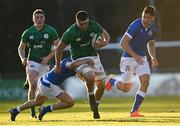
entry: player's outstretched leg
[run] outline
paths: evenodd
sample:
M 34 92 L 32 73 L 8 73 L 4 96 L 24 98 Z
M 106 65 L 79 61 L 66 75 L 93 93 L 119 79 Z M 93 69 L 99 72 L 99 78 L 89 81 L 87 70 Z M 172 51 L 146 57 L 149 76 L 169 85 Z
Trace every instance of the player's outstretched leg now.
M 112 85 L 113 87 L 116 81 L 116 79 L 114 79 L 114 75 L 112 74 L 111 74 L 106 82 L 105 87 L 107 91 L 109 91 L 112 89 Z
M 9 111 L 11 118 L 10 117 L 11 121 L 15 121 L 16 117 L 19 113 L 16 108 L 11 108 L 7 111 Z

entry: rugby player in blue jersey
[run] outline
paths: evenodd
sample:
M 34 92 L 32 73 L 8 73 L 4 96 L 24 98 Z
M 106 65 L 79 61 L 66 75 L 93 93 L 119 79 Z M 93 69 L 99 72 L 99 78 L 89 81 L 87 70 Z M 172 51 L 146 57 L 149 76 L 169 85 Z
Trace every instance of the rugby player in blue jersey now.
M 138 19 L 131 23 L 126 32 L 122 38 L 120 44 L 123 49 L 124 49 L 124 53 L 122 55 L 120 63 L 120 70 L 122 74 L 122 80 L 118 80 L 116 79 L 112 76 L 110 76 L 106 84 L 106 90 L 110 90 L 113 85 L 116 89 L 126 92 L 127 92 L 131 89 L 132 85 L 132 83 L 131 79 L 133 74 L 135 73 L 138 77 L 140 81 L 140 86 L 136 94 L 134 104 L 130 113 L 131 118 L 132 117 L 140 117 L 145 116 L 138 112 L 138 110 L 143 101 L 147 91 L 148 85 L 149 87 L 150 73 L 150 69 L 149 64 L 147 60 L 146 52 L 148 52 L 150 56 L 152 64 L 150 66 L 155 67 L 159 64 L 155 55 L 155 39 L 157 34 L 157 30 L 153 22 L 154 20 L 155 15 L 155 11 L 154 7 L 148 6 L 146 6 L 143 11 L 142 13 L 142 17 Z
M 31 107 L 36 106 L 40 106 L 40 112 L 37 119 L 42 120 L 43 116 L 48 112 L 50 112 L 54 110 L 70 108 L 71 107 L 74 105 L 74 101 L 71 96 L 61 89 L 61 88 L 58 86 L 62 84 L 64 80 L 71 76 L 74 76 L 75 74 L 74 68 L 79 66 L 83 64 L 89 66 L 89 67 L 93 67 L 94 63 L 93 60 L 92 60 L 88 58 L 76 60 L 72 61 L 71 58 L 65 58 L 61 63 L 61 72 L 59 73 L 55 73 L 53 68 L 50 72 L 49 72 L 42 76 L 38 81 L 38 90 L 36 96 L 37 97 L 33 100 L 26 101 L 25 103 L 15 108 L 8 109 L 11 117 L 11 121 L 15 121 L 17 115 L 22 111 Z M 58 101 L 57 103 L 44 107 L 41 106 L 43 104 L 47 98 L 52 99 L 57 99 Z

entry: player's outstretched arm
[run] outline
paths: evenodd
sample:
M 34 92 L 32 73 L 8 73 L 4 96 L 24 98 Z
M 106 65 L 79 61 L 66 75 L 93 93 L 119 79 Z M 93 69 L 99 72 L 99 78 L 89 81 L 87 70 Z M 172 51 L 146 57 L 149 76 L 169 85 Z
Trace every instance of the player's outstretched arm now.
M 94 63 L 92 59 L 88 58 L 84 59 L 79 59 L 75 60 L 69 64 L 69 69 L 72 69 L 79 66 L 83 64 L 86 64 L 92 67 L 94 66 Z
M 66 46 L 68 45 L 64 44 L 61 40 L 55 50 L 55 67 L 54 71 L 57 73 L 60 73 L 61 69 L 60 65 L 62 64 L 60 64 L 63 52 L 63 49 L 67 47 Z

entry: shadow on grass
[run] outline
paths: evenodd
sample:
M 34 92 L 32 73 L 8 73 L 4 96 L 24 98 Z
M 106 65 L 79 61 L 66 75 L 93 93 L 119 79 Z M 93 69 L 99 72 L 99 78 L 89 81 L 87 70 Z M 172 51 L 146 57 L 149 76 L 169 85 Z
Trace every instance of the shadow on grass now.
M 151 119 L 149 118 L 130 118 L 124 119 L 124 118 L 108 119 L 104 119 L 92 120 L 94 119 L 86 120 L 43 120 L 39 122 L 138 122 L 151 123 L 149 122 L 154 123 L 180 123 L 180 118 L 180 117 L 174 117 L 176 118 L 170 117 L 165 117 L 155 118 L 155 117 Z M 178 118 L 179 120 L 177 120 Z

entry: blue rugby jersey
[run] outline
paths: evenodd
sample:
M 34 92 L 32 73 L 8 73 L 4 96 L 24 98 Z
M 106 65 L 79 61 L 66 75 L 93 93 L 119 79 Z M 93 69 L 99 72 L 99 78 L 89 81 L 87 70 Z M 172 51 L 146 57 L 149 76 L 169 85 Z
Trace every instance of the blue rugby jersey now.
M 130 25 L 127 30 L 125 34 L 129 36 L 131 39 L 130 43 L 129 43 L 132 50 L 136 53 L 141 56 L 146 56 L 147 48 L 147 44 L 150 40 L 154 40 L 156 38 L 157 34 L 157 30 L 153 22 L 148 28 L 145 28 L 142 24 L 141 18 L 138 18 L 140 19 L 136 19 L 134 22 L 133 21 Z M 125 50 L 122 56 L 125 57 L 131 57 L 131 55 L 129 55 Z
M 62 61 L 61 62 L 61 72 L 58 74 L 54 72 L 54 69 L 53 69 L 44 75 L 40 78 L 41 83 L 45 83 L 45 84 L 48 88 L 48 83 L 49 85 L 50 87 L 50 84 L 59 85 L 62 83 L 63 83 L 63 81 L 69 77 L 73 76 L 75 75 L 75 71 L 71 69 L 68 69 L 67 66 L 70 62 L 72 62 L 71 58 L 69 57 L 67 58 Z

